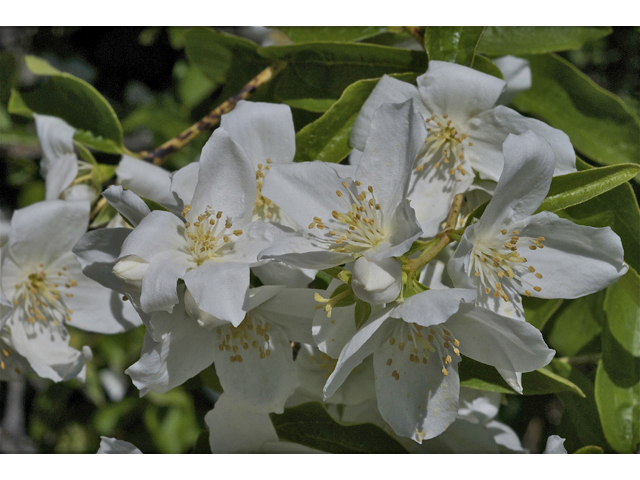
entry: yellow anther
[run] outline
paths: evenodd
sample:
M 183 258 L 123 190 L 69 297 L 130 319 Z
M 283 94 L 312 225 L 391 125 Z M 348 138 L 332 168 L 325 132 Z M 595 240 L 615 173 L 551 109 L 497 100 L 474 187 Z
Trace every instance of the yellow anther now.
M 443 367 L 442 372 L 442 373 L 444 376 L 448 376 L 449 373 L 447 369 Z
M 389 341 L 390 345 L 394 345 L 395 343 L 395 337 L 394 339 L 393 337 L 389 339 Z
M 392 363 L 392 360 L 393 359 L 389 358 L 386 363 L 389 367 Z
M 536 292 L 540 292 L 541 291 L 541 287 L 537 286 L 535 286 L 533 287 Z
M 543 278 L 543 275 L 539 273 L 535 273 L 535 276 L 539 279 Z
M 344 194 L 340 191 L 338 190 L 337 189 L 336 194 L 338 197 L 342 197 L 343 195 Z
M 241 230 L 234 230 L 233 233 L 235 236 L 239 236 L 243 234 L 243 231 Z
M 501 232 L 504 236 L 505 235 L 507 234 L 507 230 L 506 229 L 502 229 Z

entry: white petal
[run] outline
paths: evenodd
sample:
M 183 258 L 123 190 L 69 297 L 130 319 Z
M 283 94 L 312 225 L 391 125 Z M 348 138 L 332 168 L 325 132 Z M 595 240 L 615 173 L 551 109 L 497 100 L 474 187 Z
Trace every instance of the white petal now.
M 517 392 L 521 394 L 523 393 L 522 380 L 522 372 L 516 372 L 501 368 L 497 368 L 497 370 L 509 386 Z
M 129 255 L 136 255 L 150 262 L 154 256 L 165 251 L 180 251 L 189 256 L 190 254 L 185 237 L 185 229 L 183 221 L 175 215 L 171 213 L 163 211 L 153 211 L 147 215 L 131 233 L 124 242 L 121 253 L 121 257 Z
M 408 449 L 412 453 L 422 453 L 441 454 L 445 453 L 468 454 L 494 454 L 499 453 L 496 443 L 491 432 L 482 425 L 472 423 L 460 418 L 458 418 L 440 435 L 430 440 L 424 441 L 421 446 L 415 445 L 414 449 Z
M 203 148 L 200 160 L 198 180 L 191 204 L 192 209 L 187 216 L 188 221 L 193 221 L 209 206 L 218 211 L 222 211 L 225 216 L 240 219 L 246 219 L 240 223 L 248 223 L 251 219 L 253 211 L 256 191 L 255 169 L 244 151 L 229 135 L 224 129 L 218 128 L 214 132 Z
M 120 258 L 113 266 L 112 273 L 115 278 L 118 285 L 127 293 L 131 292 L 140 293 L 142 288 L 142 282 L 147 271 L 150 265 L 150 263 L 136 255 L 128 255 Z
M 77 174 L 78 168 L 77 164 L 78 160 L 74 150 L 73 139 L 76 130 L 60 118 L 44 115 L 34 114 L 37 132 L 43 152 L 41 167 L 42 174 L 46 181 L 46 200 L 58 199 L 60 195 L 73 181 Z
M 411 246 L 423 233 L 417 220 L 413 208 L 408 200 L 403 200 L 390 217 L 387 217 L 388 233 L 386 238 L 375 246 L 375 248 L 364 252 L 365 256 L 372 260 L 382 261 L 393 256 L 400 256 L 406 252 Z
M 519 290 L 529 290 L 532 295 L 542 298 L 563 298 L 570 299 L 580 297 L 603 289 L 616 281 L 627 272 L 628 267 L 624 262 L 622 245 L 619 237 L 609 227 L 599 228 L 577 225 L 550 212 L 542 212 L 529 218 L 521 230 L 521 235 L 535 238 L 544 237 L 544 248 L 539 248 L 533 251 L 526 250 L 527 263 L 535 268 L 535 273 L 525 270 L 522 276 L 525 283 Z M 540 292 L 534 290 L 531 285 L 542 287 Z M 537 279 L 536 274 L 543 276 Z
M 359 365 L 365 358 L 373 353 L 380 345 L 383 338 L 387 338 L 387 335 L 394 322 L 385 323 L 393 311 L 393 307 L 387 307 L 373 315 L 348 342 L 342 350 L 335 368 L 325 385 L 324 390 L 325 399 L 331 397 L 344 382 L 353 369 Z
M 568 452 L 564 446 L 565 439 L 562 438 L 556 435 L 553 435 L 548 437 L 545 449 L 544 454 L 565 454 Z
M 278 241 L 296 234 L 290 229 L 274 223 L 269 223 L 261 221 L 257 221 L 244 225 L 240 225 L 243 233 L 234 240 L 234 244 L 233 251 L 224 255 L 222 261 L 231 262 L 241 262 L 254 266 L 258 264 L 259 254 L 266 248 Z
M 116 170 L 116 174 L 120 184 L 125 188 L 134 192 L 138 195 L 151 200 L 168 207 L 174 207 L 177 211 L 177 203 L 171 191 L 171 183 L 170 172 L 160 167 L 148 162 L 125 155 L 123 155 Z
M 134 192 L 122 189 L 123 187 L 114 185 L 107 188 L 102 194 L 110 205 L 114 207 L 133 227 L 136 227 L 151 211 L 145 202 Z
M 141 396 L 151 391 L 162 393 L 166 392 L 190 379 L 212 364 L 214 360 L 214 348 L 216 348 L 215 334 L 198 325 L 196 321 L 185 315 L 182 303 L 180 307 L 175 308 L 171 332 L 165 335 L 160 342 L 155 342 L 149 332 L 146 333 L 140 359 L 124 372 L 130 376 L 134 384 L 140 391 Z
M 313 340 L 320 350 L 332 358 L 338 358 L 342 350 L 348 341 L 356 334 L 355 316 L 355 304 L 343 307 L 332 308 L 330 319 L 326 311 L 322 309 L 315 310 L 312 330 Z M 340 285 L 345 285 L 341 280 L 333 279 L 326 291 L 319 294 L 327 300 Z
M 101 440 L 99 450 L 95 453 L 100 454 L 143 454 L 140 450 L 131 443 L 113 438 L 110 438 L 105 436 L 101 436 Z
M 402 265 L 400 261 L 393 257 L 380 261 L 369 261 L 364 257 L 360 257 L 355 263 L 353 268 L 352 287 L 356 296 L 362 300 L 373 305 L 385 304 L 394 301 L 400 293 L 402 278 Z
M 223 393 L 214 405 L 214 409 L 208 412 L 205 417 L 205 422 L 210 431 L 209 438 L 212 453 L 261 453 L 264 443 L 278 441 L 278 437 L 268 414 L 253 413 L 237 405 L 233 398 Z
M 289 237 L 278 241 L 261 252 L 257 258 L 264 259 L 272 258 L 292 266 L 303 268 L 311 268 L 319 270 L 346 263 L 353 260 L 352 255 L 328 251 L 326 249 L 315 246 L 311 239 L 300 237 Z
M 510 108 L 499 106 L 494 109 L 482 113 L 470 121 L 469 125 L 472 129 L 468 133 L 474 144 L 474 147 L 483 148 L 483 152 L 480 156 L 480 164 L 501 155 L 501 144 L 508 134 L 523 134 L 530 130 L 547 141 L 550 145 L 554 153 L 556 161 L 554 175 L 560 175 L 576 171 L 576 156 L 569 137 L 562 131 L 536 119 L 525 117 Z
M 142 281 L 141 308 L 146 312 L 161 310 L 171 312 L 174 306 L 179 301 L 177 291 L 177 281 L 182 278 L 186 279 L 185 272 L 194 266 L 189 257 L 181 252 L 167 251 L 162 253 L 155 255 L 147 268 Z
M 493 107 L 501 94 L 505 86 L 505 82 L 497 78 L 467 67 L 446 62 L 436 61 L 430 61 L 427 73 L 417 78 L 418 89 L 423 100 L 429 111 L 440 116 L 446 114 L 459 120 L 465 120 Z
M 81 201 L 92 202 L 98 196 L 99 192 L 94 186 L 86 184 L 78 184 L 65 189 L 61 198 L 67 201 Z
M 388 76 L 384 75 L 377 84 L 363 105 L 354 124 L 351 134 L 350 141 L 351 146 L 363 152 L 369 134 L 370 126 L 375 112 L 383 103 L 401 103 L 411 98 L 416 99 L 415 106 L 423 113 L 424 108 L 417 88 L 413 85 Z
M 529 61 L 525 59 L 508 55 L 503 57 L 492 59 L 492 62 L 500 69 L 504 79 L 507 83 L 506 87 L 497 102 L 502 105 L 507 105 L 520 93 L 531 88 L 532 82 L 532 76 Z
M 496 392 L 486 392 L 469 388 L 462 387 L 460 393 L 460 405 L 458 413 L 458 418 L 463 418 L 468 421 L 474 423 L 484 424 L 495 417 L 498 413 L 500 407 L 502 395 Z
M 313 339 L 311 335 L 311 328 L 313 319 L 316 312 L 314 308 L 317 304 L 313 297 L 319 290 L 304 288 L 287 288 L 280 291 L 274 296 L 258 306 L 254 307 L 256 312 L 269 322 L 279 325 L 287 335 L 290 341 L 305 343 L 313 343 Z
M 129 302 L 124 302 L 119 294 L 84 276 L 74 255 L 70 253 L 58 261 L 58 265 L 63 265 L 67 267 L 66 274 L 78 283 L 67 291 L 73 296 L 64 300 L 65 305 L 73 311 L 71 315 L 71 325 L 82 330 L 106 334 L 114 334 L 124 332 L 141 325 L 141 320 Z
M 394 315 L 400 317 L 410 323 L 414 323 L 427 327 L 440 324 L 445 322 L 453 315 L 458 312 L 468 311 L 476 297 L 476 290 L 456 288 L 457 289 L 437 290 L 429 290 L 412 296 L 406 300 L 402 305 L 398 307 Z
M 412 361 L 414 355 L 409 348 L 400 350 L 398 342 L 393 345 L 385 340 L 375 352 L 373 356 L 378 407 L 383 418 L 393 429 L 396 434 L 409 437 L 419 443 L 424 439 L 430 439 L 440 434 L 455 420 L 458 410 L 459 379 L 457 371 L 458 356 L 453 359 L 446 376 L 442 372 L 442 362 L 437 352 L 429 356 L 427 364 Z M 389 335 L 399 339 L 406 337 L 407 325 L 403 320 L 394 320 L 395 328 Z
M 528 453 L 528 450 L 524 449 L 516 432 L 507 425 L 495 420 L 487 423 L 485 428 L 492 436 L 494 441 L 499 447 L 502 453 L 514 453 Z
M 500 230 L 532 214 L 542 202 L 548 192 L 555 165 L 554 155 L 552 149 L 546 141 L 530 131 L 521 135 L 509 135 L 504 143 L 505 166 L 495 191 L 493 198 L 484 212 L 476 229 L 476 235 L 480 238 L 486 235 L 496 236 Z
M 30 335 L 24 330 L 23 322 L 16 321 L 15 317 L 7 322 L 11 329 L 11 340 L 17 352 L 27 359 L 31 367 L 38 376 L 50 379 L 56 382 L 66 381 L 76 377 L 84 381 L 85 363 L 92 359 L 92 353 L 89 347 L 85 345 L 81 352 L 69 346 L 69 335 L 66 331 L 63 338 L 58 329 L 50 330 L 39 325 L 35 326 L 36 333 Z
M 291 163 L 295 154 L 295 131 L 290 107 L 286 105 L 267 103 L 240 101 L 232 111 L 222 116 L 221 121 L 221 127 L 227 131 L 232 139 L 243 148 L 252 162 L 255 169 L 259 163 L 266 166 L 267 158 L 276 163 Z
M 500 368 L 515 372 L 528 372 L 536 370 L 548 364 L 556 352 L 547 347 L 539 330 L 525 322 L 501 316 L 480 307 L 475 307 L 472 311 L 455 315 L 448 320 L 445 325 L 459 341 L 462 354 L 480 362 Z
M 380 204 L 383 217 L 387 218 L 392 215 L 400 204 L 406 197 L 416 157 L 426 138 L 427 134 L 424 120 L 414 106 L 413 99 L 400 104 L 384 104 L 378 108 L 374 114 L 363 156 L 356 171 L 355 178 L 363 183 L 364 187 L 373 186 L 373 194 L 376 204 Z
M 336 190 L 341 189 L 342 178 L 329 166 L 323 162 L 316 161 L 281 165 L 274 164 L 265 178 L 261 193 L 274 202 L 290 216 L 295 222 L 304 227 L 313 222 L 313 217 L 318 217 L 326 221 L 332 217 L 332 211 L 345 211 L 345 201 L 336 195 Z
M 113 269 L 120 254 L 121 248 L 126 238 L 132 230 L 128 228 L 103 228 L 90 231 L 84 234 L 71 250 L 75 254 L 82 268 L 83 273 L 88 277 L 106 287 L 120 293 L 124 293 L 123 283 L 113 273 Z
M 86 231 L 89 219 L 89 202 L 67 202 L 59 200 L 52 200 L 37 203 L 15 211 L 11 223 L 11 231 L 9 235 L 8 250 L 10 255 L 18 265 L 24 266 L 41 263 L 48 265 L 70 250 L 73 246 Z
M 171 180 L 171 184 L 170 189 L 180 209 L 182 209 L 185 205 L 190 203 L 194 195 L 198 180 L 200 164 L 199 162 L 194 162 L 170 174 Z
M 273 261 L 253 268 L 252 266 L 252 271 L 260 280 L 263 284 L 270 285 L 283 285 L 289 287 L 304 287 L 314 280 L 318 270 L 307 269 L 290 266 L 284 263 L 277 261 Z
M 247 336 L 235 340 L 229 326 L 216 328 L 216 343 L 212 347 L 216 371 L 225 394 L 235 399 L 236 403 L 241 404 L 253 412 L 267 413 L 271 412 L 282 413 L 286 401 L 293 393 L 299 384 L 294 368 L 293 357 L 289 339 L 283 330 L 276 324 L 268 323 L 268 333 L 263 336 L 256 335 L 256 329 L 243 331 Z M 231 337 L 228 342 L 229 350 L 223 345 L 226 335 Z
M 190 271 L 183 278 L 188 289 L 193 296 L 199 308 L 219 319 L 229 321 L 236 327 L 242 322 L 248 309 L 249 265 L 237 263 L 222 263 L 211 260 Z

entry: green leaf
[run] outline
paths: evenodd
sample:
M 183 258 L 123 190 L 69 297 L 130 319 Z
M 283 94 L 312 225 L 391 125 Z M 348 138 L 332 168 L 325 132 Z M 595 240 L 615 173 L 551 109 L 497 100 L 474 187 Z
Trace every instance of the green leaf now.
M 640 356 L 640 285 L 638 274 L 631 268 L 622 278 L 608 288 L 604 302 L 604 310 L 609 320 L 608 325 L 612 336 L 622 347 L 627 352 L 636 357 Z
M 598 196 L 622 184 L 635 177 L 640 171 L 640 165 L 624 164 L 581 171 L 554 177 L 547 196 L 537 211 L 556 211 L 576 205 Z
M 575 368 L 567 363 L 554 360 L 548 367 L 553 372 L 577 385 L 585 395 L 584 397 L 565 392 L 558 392 L 557 395 L 564 406 L 564 410 L 568 419 L 575 431 L 579 441 L 578 445 L 593 444 L 609 449 L 608 445 L 606 441 L 599 421 L 597 408 L 594 395 L 594 387 L 592 382 Z
M 342 27 L 276 27 L 281 31 L 294 43 L 300 43 L 324 41 L 355 42 L 360 41 L 388 31 L 385 27 L 372 27 L 368 26 L 356 27 L 350 27 L 344 26 Z
M 145 203 L 149 208 L 152 212 L 157 210 L 162 211 L 169 211 L 167 208 L 160 204 L 152 200 L 142 197 L 140 197 Z
M 540 118 L 554 127 L 564 131 L 570 138 L 574 147 L 588 157 L 599 163 L 607 165 L 626 163 L 638 163 L 640 156 L 640 121 L 635 113 L 616 96 L 600 87 L 567 61 L 556 55 L 528 56 L 532 72 L 532 88 L 518 95 L 512 104 L 519 110 Z
M 537 54 L 576 49 L 580 48 L 585 42 L 609 35 L 613 30 L 609 27 L 487 27 L 478 47 L 478 51 L 489 55 L 500 56 L 509 54 L 514 55 Z
M 564 302 L 562 299 L 544 299 L 532 297 L 523 297 L 522 300 L 525 312 L 526 321 L 537 328 L 538 330 L 542 330 L 547 323 Z
M 395 440 L 378 427 L 369 423 L 351 426 L 342 426 L 332 419 L 320 403 L 311 402 L 295 407 L 285 409 L 284 414 L 271 414 L 272 421 L 280 440 L 292 442 L 330 453 L 407 453 L 405 449 Z
M 609 226 L 621 239 L 624 250 L 624 258 L 627 264 L 638 272 L 640 268 L 640 240 L 637 235 L 640 230 L 640 210 L 635 196 L 630 184 L 623 184 L 601 195 L 581 204 L 556 212 L 560 217 L 567 218 L 577 224 L 598 227 L 604 227 Z
M 640 382 L 627 386 L 621 386 L 615 383 L 610 374 L 604 366 L 604 359 L 600 361 L 596 374 L 595 393 L 602 426 L 607 440 L 614 450 L 620 453 L 636 453 L 640 445 Z M 639 372 L 636 361 L 635 373 Z M 619 368 L 622 366 L 618 365 L 610 368 Z
M 349 139 L 352 127 L 364 102 L 380 79 L 360 80 L 347 87 L 342 94 L 339 100 L 332 105 L 318 120 L 306 126 L 296 134 L 296 153 L 294 161 L 298 162 L 318 160 L 337 163 L 344 159 L 352 149 L 349 144 Z M 390 76 L 405 81 L 413 81 L 416 76 L 412 74 Z
M 604 318 L 603 304 L 605 292 L 601 291 L 573 300 L 564 302 L 564 306 L 555 315 L 550 330 L 546 336 L 549 346 L 557 351 L 558 356 L 574 356 L 583 352 L 584 348 L 600 335 Z
M 32 112 L 30 108 L 26 105 L 20 94 L 15 89 L 11 89 L 11 93 L 7 109 L 9 113 L 29 118 L 33 118 Z
M 227 98 L 235 93 L 250 80 L 268 66 L 270 62 L 262 58 L 256 53 L 257 45 L 249 40 L 229 34 L 218 32 L 210 28 L 198 28 L 190 29 L 185 36 L 185 50 L 188 60 L 195 65 L 212 81 L 217 84 L 227 84 L 222 94 L 223 98 Z
M 479 54 L 475 54 L 474 61 L 472 67 L 476 70 L 493 76 L 498 78 L 504 80 L 504 76 L 498 67 L 488 58 Z
M 336 101 L 336 99 L 326 99 L 306 98 L 303 99 L 293 99 L 285 100 L 284 104 L 285 103 L 292 107 L 312 112 L 319 113 L 323 113 L 329 109 Z
M 371 314 L 372 309 L 370 304 L 359 299 L 357 299 L 355 309 L 355 325 L 358 330 L 369 318 Z
M 76 129 L 90 131 L 96 137 L 102 137 L 111 141 L 118 147 L 122 146 L 122 129 L 114 110 L 102 95 L 92 86 L 86 82 L 70 74 L 61 72 L 53 67 L 46 61 L 36 57 L 26 56 L 25 61 L 28 68 L 37 75 L 50 76 L 49 80 L 30 91 L 21 92 L 20 96 L 25 106 L 34 113 L 49 115 L 61 118 Z M 14 107 L 18 101 L 14 98 Z
M 486 27 L 427 27 L 425 31 L 424 41 L 424 45 L 430 60 L 437 60 L 455 63 L 471 67 L 473 65 L 477 47 L 480 40 Z
M 113 178 L 116 172 L 118 165 L 114 165 L 104 164 L 98 163 L 93 170 L 93 178 L 97 183 L 102 184 Z
M 377 45 L 334 42 L 318 42 L 310 43 L 258 48 L 258 53 L 272 60 L 282 60 L 287 62 L 288 66 L 276 79 L 275 96 L 284 100 L 314 98 L 339 98 L 345 88 L 358 80 L 376 78 L 385 74 L 411 72 L 424 73 L 427 67 L 427 55 L 423 52 Z
M 459 365 L 460 385 L 465 387 L 508 394 L 517 394 L 514 390 L 507 384 L 495 368 L 473 360 L 464 356 Z M 562 392 L 571 392 L 580 396 L 584 396 L 582 390 L 572 382 L 556 374 L 551 368 L 547 366 L 532 372 L 522 374 L 523 395 L 535 395 Z M 559 361 L 552 360 L 551 365 Z
M 632 354 L 630 350 L 635 349 L 638 336 L 638 275 L 630 269 L 628 278 L 623 278 L 619 286 L 611 287 L 607 295 L 607 313 L 602 335 L 602 358 L 598 365 L 595 384 L 595 395 L 603 431 L 609 443 L 619 453 L 636 453 L 640 445 L 640 356 Z M 629 332 L 631 338 L 618 339 L 625 331 Z M 621 305 L 614 304 L 615 301 L 622 301 Z
M 590 446 L 585 446 L 572 453 L 577 454 L 603 454 L 604 452 L 602 448 L 598 446 L 592 445 L 588 445 Z

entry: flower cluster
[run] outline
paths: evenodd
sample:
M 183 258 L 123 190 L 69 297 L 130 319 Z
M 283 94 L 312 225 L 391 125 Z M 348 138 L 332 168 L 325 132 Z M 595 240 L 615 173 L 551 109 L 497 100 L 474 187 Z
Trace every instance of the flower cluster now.
M 537 329 L 526 322 L 521 297 L 574 298 L 606 288 L 626 272 L 621 241 L 609 228 L 582 227 L 538 208 L 546 196 L 553 176 L 575 171 L 575 154 L 566 134 L 499 104 L 506 86 L 502 80 L 459 65 L 432 61 L 415 86 L 384 76 L 365 103 L 353 127 L 351 166 L 319 162 L 294 163 L 295 131 L 289 106 L 242 101 L 224 117 L 195 162 L 173 173 L 126 156 L 117 169 L 118 182 L 101 193 L 119 215 L 106 227 L 87 231 L 92 196 L 78 193 L 89 167 L 74 154 L 72 127 L 53 117 L 35 117 L 45 156 L 47 200 L 15 212 L 2 257 L 1 379 L 29 372 L 57 381 L 81 378 L 92 351 L 70 347 L 68 326 L 106 334 L 122 332 L 143 323 L 147 329 L 140 359 L 126 371 L 141 394 L 169 391 L 214 364 L 224 393 L 206 418 L 213 451 L 306 451 L 304 446 L 280 443 L 268 415 L 308 401 L 322 401 L 333 418 L 345 423 L 375 422 L 412 451 L 466 451 L 522 450 L 516 435 L 495 419 L 500 397 L 461 389 L 457 366 L 467 358 L 495 367 L 514 390 L 522 393 L 521 374 L 546 366 L 554 356 Z M 467 213 L 489 198 L 481 219 L 467 222 Z M 102 450 L 124 448 L 104 438 Z

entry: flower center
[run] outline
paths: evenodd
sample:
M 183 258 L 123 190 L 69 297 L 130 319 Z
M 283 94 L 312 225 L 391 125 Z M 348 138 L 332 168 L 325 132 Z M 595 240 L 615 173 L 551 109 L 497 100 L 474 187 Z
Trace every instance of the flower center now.
M 242 322 L 238 327 L 234 327 L 230 324 L 219 328 L 216 330 L 219 340 L 218 348 L 222 352 L 226 351 L 231 354 L 229 358 L 231 363 L 242 363 L 243 359 L 242 354 L 252 354 L 256 355 L 262 360 L 270 356 L 272 346 L 268 332 L 269 328 L 269 324 L 258 317 L 247 314 Z
M 448 368 L 453 361 L 451 354 L 460 358 L 460 343 L 451 332 L 440 325 L 425 327 L 414 323 L 410 324 L 403 322 L 399 330 L 395 332 L 400 338 L 392 337 L 388 339 L 389 345 L 397 347 L 401 355 L 408 356 L 409 362 L 415 365 L 428 365 L 429 361 L 434 361 L 429 355 L 435 354 L 435 361 L 442 365 L 442 375 L 449 376 Z M 386 364 L 390 368 L 394 368 L 390 375 L 397 381 L 400 377 L 399 370 L 404 362 L 394 367 L 392 358 L 388 358 Z
M 262 188 L 266 172 L 270 171 L 270 166 L 273 162 L 269 159 L 266 160 L 267 165 L 263 167 L 263 164 L 257 164 L 256 177 L 257 185 L 256 196 L 254 206 L 254 210 L 253 221 L 260 219 L 267 222 L 280 222 L 281 218 L 280 208 L 272 201 L 262 195 Z
M 24 281 L 15 285 L 16 290 L 13 297 L 14 310 L 17 314 L 19 320 L 28 322 L 28 324 L 33 325 L 39 322 L 64 329 L 64 321 L 70 322 L 73 311 L 65 306 L 65 298 L 72 298 L 73 294 L 68 291 L 64 294 L 62 290 L 70 290 L 78 285 L 66 272 L 67 266 L 51 275 L 44 270 L 44 265 L 40 264 Z
M 448 119 L 448 115 L 446 114 L 441 118 L 435 115 L 433 115 L 426 120 L 427 127 L 427 137 L 425 141 L 428 147 L 416 169 L 416 173 L 420 173 L 428 162 L 436 156 L 440 158 L 435 164 L 436 170 L 442 165 L 453 176 L 457 170 L 462 175 L 466 175 L 466 171 L 461 164 L 465 159 L 464 150 L 464 141 L 467 141 L 467 146 L 471 146 L 474 144 L 466 138 L 468 138 L 466 133 L 461 133 L 458 127 L 452 124 L 452 120 Z
M 342 181 L 342 185 L 346 191 L 337 190 L 335 194 L 345 202 L 345 213 L 333 210 L 332 217 L 326 222 L 318 217 L 313 217 L 313 221 L 308 227 L 312 235 L 323 242 L 331 244 L 330 250 L 342 253 L 356 253 L 373 248 L 386 238 L 387 233 L 384 227 L 383 216 L 380 206 L 375 199 L 372 186 L 368 186 L 366 190 L 362 190 L 356 195 L 349 186 L 346 181 Z M 356 180 L 354 191 L 363 184 Z M 323 234 L 313 232 L 314 228 L 325 233 Z
M 207 206 L 204 212 L 197 217 L 197 220 L 192 223 L 188 221 L 185 222 L 186 234 L 189 244 L 189 249 L 200 266 L 205 260 L 221 256 L 226 252 L 233 249 L 232 235 L 237 237 L 243 234 L 243 230 L 232 230 L 232 223 L 228 217 L 223 221 L 222 219 L 223 215 L 222 211 L 215 212 L 211 206 Z M 191 209 L 191 205 L 185 205 L 182 214 L 184 218 Z
M 475 275 L 485 288 L 486 295 L 491 294 L 492 290 L 494 298 L 501 298 L 506 302 L 510 301 L 506 292 L 505 294 L 503 283 L 514 282 L 521 285 L 526 284 L 532 287 L 533 291 L 540 292 L 542 287 L 532 285 L 521 276 L 526 272 L 533 273 L 537 279 L 543 278 L 542 274 L 538 273 L 532 265 L 527 265 L 528 259 L 519 255 L 517 248 L 518 242 L 528 242 L 530 251 L 540 248 L 544 248 L 544 237 L 521 237 L 518 230 L 513 230 L 510 237 L 503 242 L 500 237 L 494 237 L 492 241 L 480 241 L 474 248 L 470 263 L 470 271 L 475 271 Z M 503 237 L 508 236 L 508 230 L 504 227 L 500 232 Z M 525 296 L 531 296 L 531 290 L 525 289 Z

